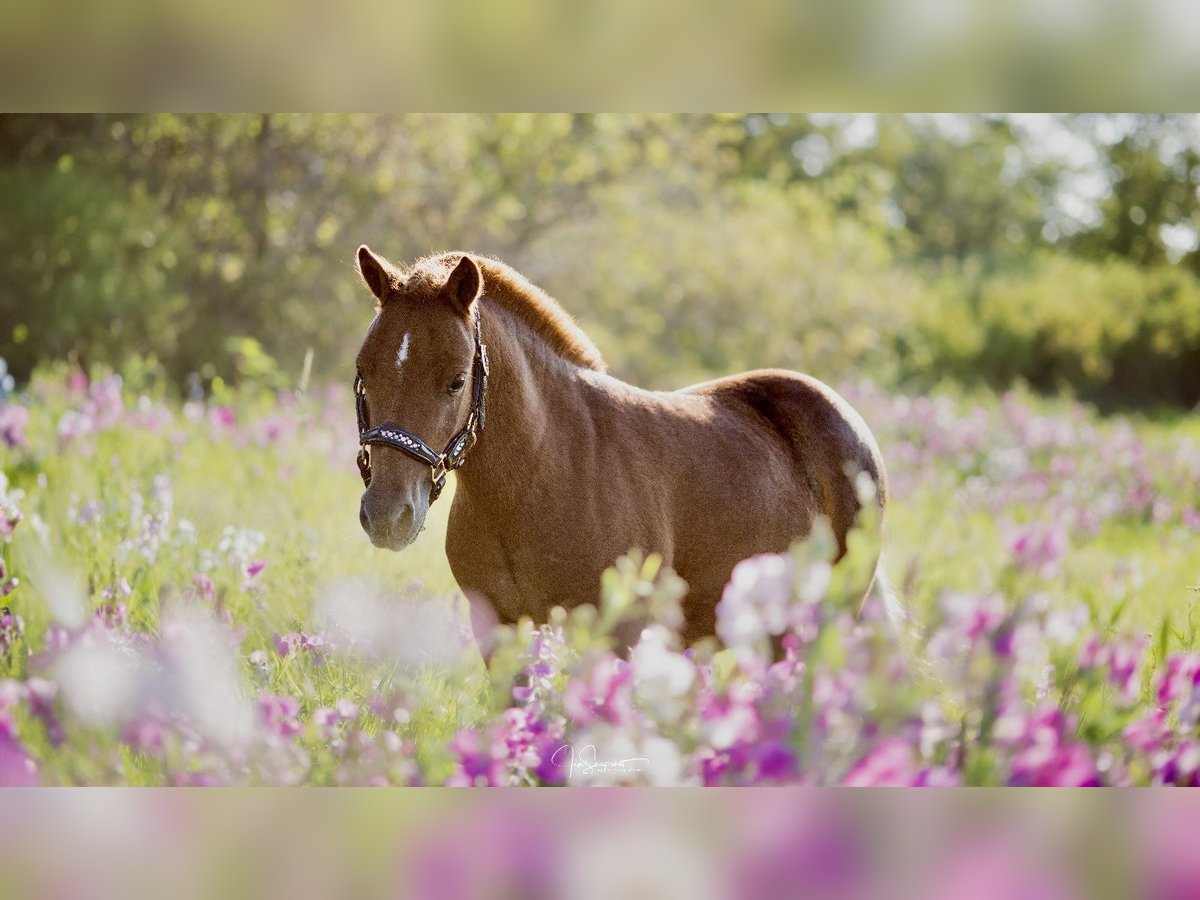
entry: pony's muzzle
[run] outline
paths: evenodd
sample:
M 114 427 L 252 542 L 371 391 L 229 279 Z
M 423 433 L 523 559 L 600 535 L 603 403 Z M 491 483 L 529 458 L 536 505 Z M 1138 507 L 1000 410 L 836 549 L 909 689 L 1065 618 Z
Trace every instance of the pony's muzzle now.
M 386 498 L 368 489 L 363 495 L 360 504 L 360 524 L 375 546 L 382 549 L 402 550 L 413 541 L 422 528 L 412 502 L 401 502 L 393 498 Z

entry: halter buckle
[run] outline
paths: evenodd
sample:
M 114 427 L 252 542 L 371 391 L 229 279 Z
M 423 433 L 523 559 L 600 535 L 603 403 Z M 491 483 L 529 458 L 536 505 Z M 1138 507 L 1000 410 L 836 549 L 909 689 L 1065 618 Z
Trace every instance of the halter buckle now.
M 431 466 L 431 475 L 432 481 L 436 483 L 444 479 L 448 470 L 446 457 L 443 455 L 436 464 Z

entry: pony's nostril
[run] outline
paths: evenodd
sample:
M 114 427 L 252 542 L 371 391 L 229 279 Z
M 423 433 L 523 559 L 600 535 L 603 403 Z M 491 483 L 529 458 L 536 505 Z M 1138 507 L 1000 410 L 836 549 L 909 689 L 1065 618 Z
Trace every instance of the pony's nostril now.
M 376 546 L 396 548 L 401 545 L 405 545 L 416 535 L 416 511 L 413 504 L 400 502 L 393 496 L 378 495 L 373 497 L 368 491 L 360 502 L 359 520 L 362 528 Z
M 397 530 L 403 533 L 411 531 L 414 520 L 414 510 L 412 504 L 404 504 L 399 510 L 395 519 Z

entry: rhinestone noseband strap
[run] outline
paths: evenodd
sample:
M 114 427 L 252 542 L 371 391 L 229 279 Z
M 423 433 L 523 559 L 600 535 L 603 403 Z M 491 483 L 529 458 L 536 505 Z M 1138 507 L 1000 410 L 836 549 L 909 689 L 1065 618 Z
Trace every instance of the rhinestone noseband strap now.
M 475 445 L 478 432 L 484 425 L 486 414 L 486 394 L 489 365 L 486 346 L 482 338 L 480 313 L 477 304 L 474 313 L 475 347 L 472 369 L 472 399 L 470 412 L 465 426 L 451 438 L 443 452 L 438 453 L 419 437 L 392 423 L 384 423 L 370 428 L 369 413 L 361 373 L 356 373 L 354 389 L 360 446 L 357 462 L 365 487 L 371 483 L 370 445 L 379 444 L 392 447 L 431 467 L 431 503 L 437 499 L 444 486 L 446 473 L 462 466 L 470 449 Z

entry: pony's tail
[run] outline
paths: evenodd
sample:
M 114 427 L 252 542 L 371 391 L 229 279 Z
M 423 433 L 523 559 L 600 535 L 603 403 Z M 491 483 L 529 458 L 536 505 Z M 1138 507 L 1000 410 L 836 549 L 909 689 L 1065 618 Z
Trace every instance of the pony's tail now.
M 897 590 L 887 575 L 881 558 L 876 565 L 873 581 L 868 594 L 868 603 L 872 598 L 880 603 L 895 634 L 903 639 L 907 639 L 913 636 L 913 621 Z

